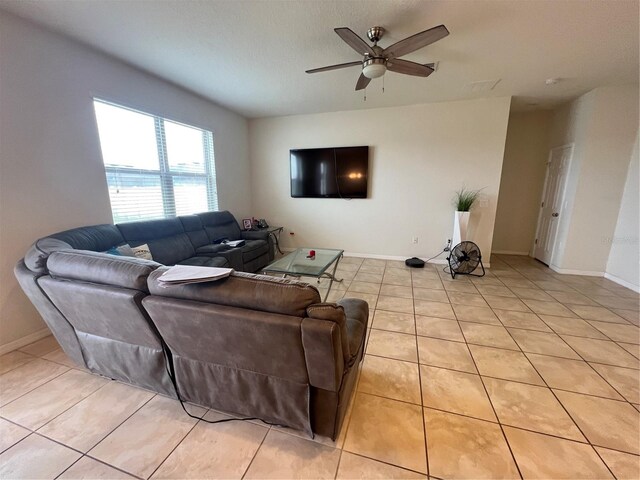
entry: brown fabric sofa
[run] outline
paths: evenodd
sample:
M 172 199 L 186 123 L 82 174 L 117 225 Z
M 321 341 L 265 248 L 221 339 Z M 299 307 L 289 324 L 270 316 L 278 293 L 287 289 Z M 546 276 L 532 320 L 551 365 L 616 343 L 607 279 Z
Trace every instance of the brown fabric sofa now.
M 347 299 L 335 304 L 322 303 L 316 288 L 300 282 L 239 272 L 226 279 L 214 282 L 177 286 L 164 286 L 157 280 L 166 268 L 156 262 L 83 250 L 74 250 L 54 242 L 29 253 L 27 265 L 23 260 L 16 266 L 15 273 L 24 291 L 34 304 L 68 356 L 91 372 L 176 397 L 176 393 L 167 372 L 169 367 L 161 343 L 166 342 L 181 399 L 241 416 L 257 417 L 267 421 L 335 438 L 338 434 L 355 381 L 358 363 L 362 360 L 369 306 L 361 300 Z

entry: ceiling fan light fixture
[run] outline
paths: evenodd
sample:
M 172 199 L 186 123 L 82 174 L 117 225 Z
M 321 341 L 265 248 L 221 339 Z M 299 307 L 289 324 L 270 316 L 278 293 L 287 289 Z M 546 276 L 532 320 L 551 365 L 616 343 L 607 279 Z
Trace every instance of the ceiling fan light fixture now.
M 362 72 L 364 76 L 370 79 L 378 78 L 384 75 L 387 69 L 385 60 L 381 58 L 373 58 L 365 62 Z

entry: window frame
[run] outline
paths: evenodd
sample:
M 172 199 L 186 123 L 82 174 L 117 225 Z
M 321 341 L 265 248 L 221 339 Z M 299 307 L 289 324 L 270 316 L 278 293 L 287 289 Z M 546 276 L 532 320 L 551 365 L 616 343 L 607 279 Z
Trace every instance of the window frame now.
M 129 175 L 150 176 L 158 176 L 160 183 L 163 215 L 162 219 L 173 218 L 177 217 L 177 211 L 174 186 L 174 177 L 205 179 L 208 211 L 217 211 L 219 207 L 215 162 L 213 133 L 209 130 L 136 109 L 97 97 L 92 97 L 96 119 L 96 125 L 99 135 L 100 131 L 95 104 L 99 103 L 126 110 L 153 118 L 154 125 L 158 165 L 158 169 L 145 169 L 106 165 L 102 151 L 102 144 L 100 139 L 100 152 L 105 173 L 105 181 L 109 190 L 108 174 L 125 173 Z M 165 121 L 202 131 L 202 144 L 204 164 L 204 172 L 194 172 L 172 171 L 169 162 L 167 151 L 167 144 L 165 132 Z M 157 217 L 143 218 L 136 220 L 116 221 L 110 195 L 110 204 L 114 223 L 124 223 L 158 219 Z

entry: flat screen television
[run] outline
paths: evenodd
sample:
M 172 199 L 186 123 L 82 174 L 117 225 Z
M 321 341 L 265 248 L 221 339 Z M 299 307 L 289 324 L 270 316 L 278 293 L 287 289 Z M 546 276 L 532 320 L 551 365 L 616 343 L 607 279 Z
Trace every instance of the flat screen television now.
M 294 149 L 290 151 L 291 197 L 296 198 L 367 198 L 368 188 L 368 146 L 357 146 L 353 147 L 320 148 L 312 149 Z

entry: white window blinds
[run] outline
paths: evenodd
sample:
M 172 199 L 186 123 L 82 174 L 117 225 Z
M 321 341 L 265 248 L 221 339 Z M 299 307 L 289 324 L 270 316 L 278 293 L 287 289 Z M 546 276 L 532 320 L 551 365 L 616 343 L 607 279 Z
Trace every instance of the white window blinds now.
M 100 100 L 94 99 L 94 104 L 114 223 L 162 218 L 218 209 L 215 174 L 213 136 L 211 132 L 126 108 Z

